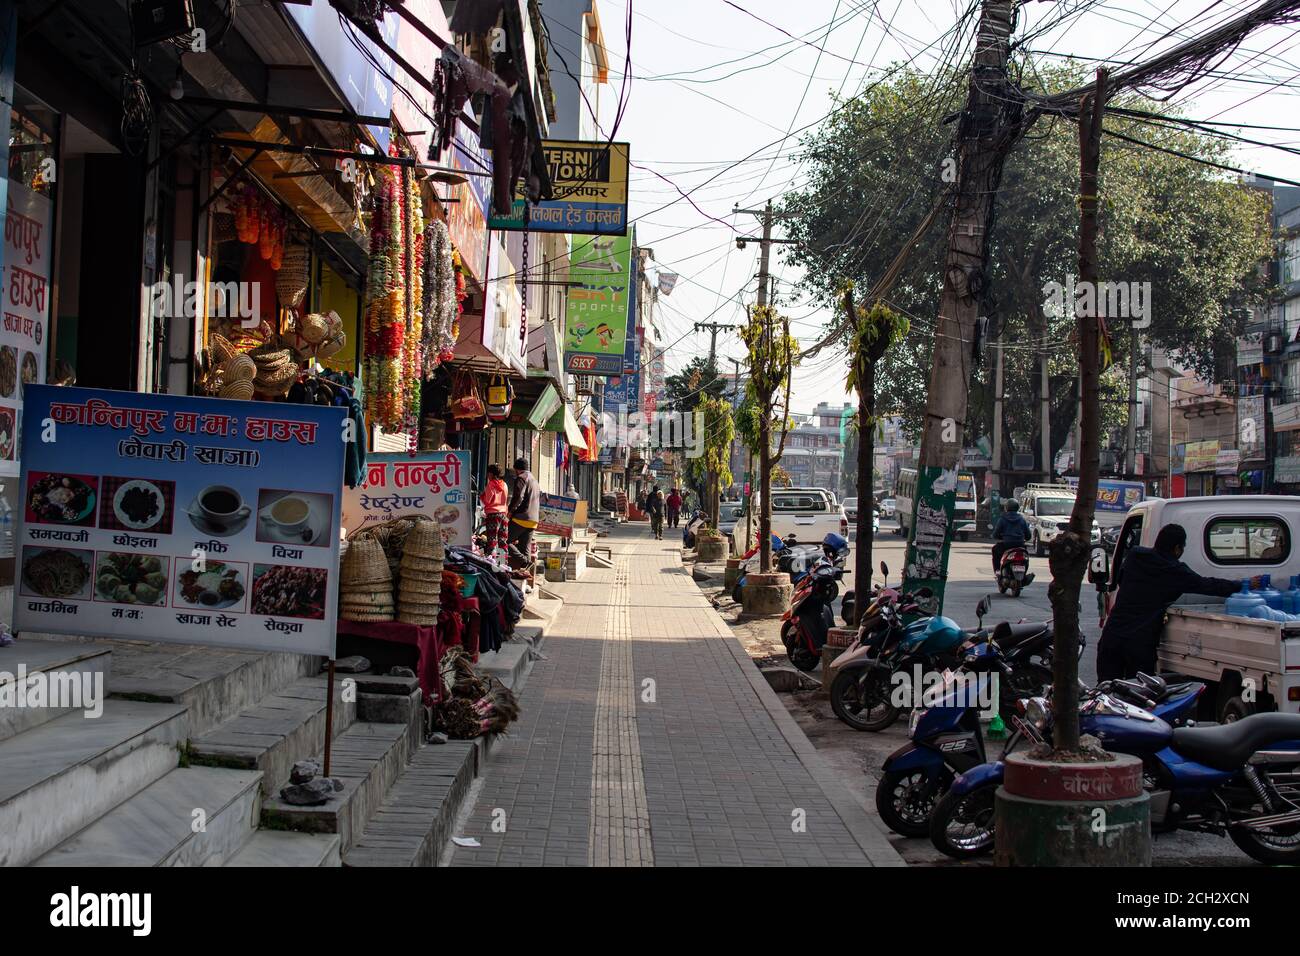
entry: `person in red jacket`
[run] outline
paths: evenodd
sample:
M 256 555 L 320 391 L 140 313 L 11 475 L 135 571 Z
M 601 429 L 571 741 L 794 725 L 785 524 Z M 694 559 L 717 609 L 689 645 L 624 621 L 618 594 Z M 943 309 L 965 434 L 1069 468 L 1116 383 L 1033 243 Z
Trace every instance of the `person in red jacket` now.
M 487 480 L 486 487 L 480 497 L 484 508 L 488 553 L 493 559 L 505 563 L 507 550 L 508 520 L 507 510 L 508 492 L 499 464 L 489 464 L 487 471 Z
M 665 503 L 668 523 L 669 527 L 674 528 L 678 527 L 683 502 L 678 490 L 675 486 L 670 491 Z

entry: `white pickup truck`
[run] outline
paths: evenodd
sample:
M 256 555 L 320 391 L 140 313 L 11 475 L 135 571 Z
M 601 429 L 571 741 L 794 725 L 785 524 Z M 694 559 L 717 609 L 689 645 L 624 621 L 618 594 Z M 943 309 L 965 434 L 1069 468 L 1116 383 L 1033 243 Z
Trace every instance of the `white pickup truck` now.
M 798 542 L 806 544 L 820 544 L 827 534 L 833 532 L 848 538 L 850 525 L 844 509 L 829 490 L 822 488 L 801 487 L 781 488 L 773 487 L 771 494 L 771 533 L 783 539 L 795 534 Z M 755 508 L 755 524 L 757 520 L 758 494 L 751 499 Z M 743 521 L 744 511 L 739 518 Z
M 1137 545 L 1151 547 L 1161 527 L 1176 522 L 1188 532 L 1182 561 L 1201 576 L 1240 579 L 1270 573 L 1274 586 L 1285 591 L 1292 575 L 1300 572 L 1300 497 L 1244 495 L 1147 500 L 1134 505 L 1125 517 L 1112 561 L 1098 567 L 1101 556 L 1094 552 L 1094 566 L 1101 578 L 1103 622 L 1122 584 L 1122 564 L 1130 548 Z M 1208 683 L 1214 718 L 1226 723 L 1255 712 L 1279 711 L 1300 714 L 1300 623 L 1278 623 L 1226 614 L 1222 598 L 1187 594 L 1169 608 L 1159 649 L 1161 672 L 1176 672 Z

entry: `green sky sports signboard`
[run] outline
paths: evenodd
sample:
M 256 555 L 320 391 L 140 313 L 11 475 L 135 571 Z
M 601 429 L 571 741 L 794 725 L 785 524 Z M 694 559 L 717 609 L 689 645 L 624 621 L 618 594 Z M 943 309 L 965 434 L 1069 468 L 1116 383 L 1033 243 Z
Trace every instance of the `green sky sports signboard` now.
M 566 317 L 565 359 L 567 371 L 574 374 L 609 376 L 622 376 L 632 281 L 630 263 L 632 240 L 630 236 L 575 236 L 571 236 L 570 279 Z

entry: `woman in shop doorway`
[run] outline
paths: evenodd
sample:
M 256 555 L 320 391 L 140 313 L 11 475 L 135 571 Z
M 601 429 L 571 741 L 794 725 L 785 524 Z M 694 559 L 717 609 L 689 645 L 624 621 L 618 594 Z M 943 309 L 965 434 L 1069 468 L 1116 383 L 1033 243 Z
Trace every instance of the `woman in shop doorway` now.
M 506 484 L 503 479 L 501 466 L 491 463 L 487 470 L 487 478 L 486 487 L 480 498 L 484 508 L 488 555 L 494 560 L 505 563 L 507 554 L 508 518 L 507 509 L 509 494 Z

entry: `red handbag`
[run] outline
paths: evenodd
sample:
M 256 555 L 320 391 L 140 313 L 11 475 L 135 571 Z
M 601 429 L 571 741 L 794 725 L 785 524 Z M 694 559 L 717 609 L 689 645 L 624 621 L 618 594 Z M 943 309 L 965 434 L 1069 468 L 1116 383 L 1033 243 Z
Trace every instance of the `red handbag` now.
M 459 420 L 475 419 L 486 416 L 486 409 L 478 391 L 473 373 L 467 372 L 458 372 L 453 384 L 453 390 L 449 408 L 453 418 Z

